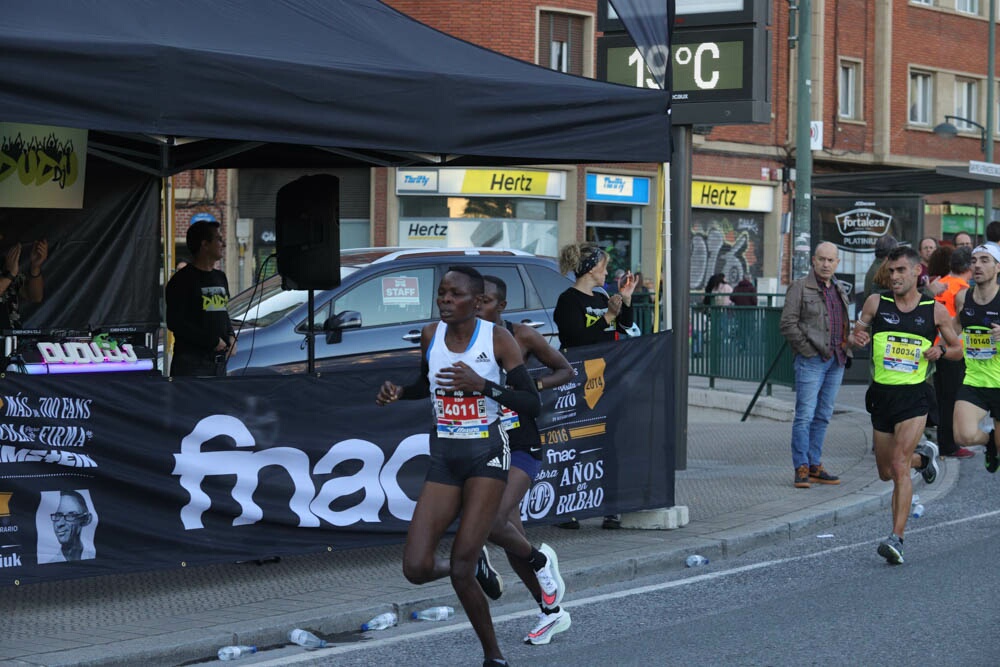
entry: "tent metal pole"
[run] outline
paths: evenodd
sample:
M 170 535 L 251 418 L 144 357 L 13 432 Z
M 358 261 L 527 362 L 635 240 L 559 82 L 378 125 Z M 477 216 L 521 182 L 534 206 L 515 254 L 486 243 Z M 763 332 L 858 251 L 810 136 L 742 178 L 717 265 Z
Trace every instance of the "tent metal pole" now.
M 174 237 L 175 231 L 175 195 L 172 176 L 161 177 L 163 200 L 163 211 L 162 224 L 164 244 L 163 251 L 163 258 L 161 299 L 164 304 L 163 312 L 166 313 L 165 300 L 165 292 L 167 283 L 171 276 L 171 268 L 175 265 L 173 260 L 175 243 Z M 165 333 L 163 348 L 163 364 L 162 371 L 164 375 L 168 375 L 171 361 L 172 361 L 173 337 L 164 320 L 163 325 Z M 169 157 L 168 153 L 169 147 L 165 142 L 161 147 L 161 173 L 166 173 Z

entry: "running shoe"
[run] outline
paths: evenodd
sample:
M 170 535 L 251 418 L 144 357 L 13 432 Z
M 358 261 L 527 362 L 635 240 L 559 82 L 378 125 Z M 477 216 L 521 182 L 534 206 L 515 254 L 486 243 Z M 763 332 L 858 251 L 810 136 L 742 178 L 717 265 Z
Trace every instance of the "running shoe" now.
M 991 432 L 985 448 L 985 466 L 987 471 L 994 474 L 1000 467 L 1000 457 L 998 454 L 995 438 L 995 434 Z
M 891 535 L 879 543 L 877 551 L 879 555 L 886 559 L 888 563 L 894 565 L 903 564 L 904 560 L 902 550 L 902 539 L 894 534 Z
M 939 470 L 938 459 L 938 447 L 935 443 L 925 440 L 918 444 L 915 450 L 924 460 L 924 464 L 919 470 L 926 484 L 930 484 L 934 483 L 938 475 Z
M 571 624 L 571 618 L 569 612 L 565 610 L 561 610 L 551 614 L 539 613 L 537 621 L 535 625 L 524 638 L 524 643 L 534 645 L 544 645 L 549 643 L 554 635 L 570 628 Z
M 499 574 L 492 566 L 489 557 L 488 548 L 484 546 L 478 559 L 475 576 L 478 582 L 487 596 L 493 600 L 497 600 L 501 597 L 503 590 L 503 582 L 502 578 Z
M 546 609 L 552 609 L 559 606 L 565 593 L 565 585 L 559 570 L 557 556 L 553 549 L 546 544 L 542 544 L 538 550 L 546 556 L 547 562 L 541 569 L 536 571 L 536 577 L 541 588 L 542 604 Z
M 975 455 L 975 453 L 967 448 L 963 447 L 957 447 L 952 453 L 947 455 L 942 454 L 939 456 L 947 456 L 955 458 L 962 459 L 973 458 Z

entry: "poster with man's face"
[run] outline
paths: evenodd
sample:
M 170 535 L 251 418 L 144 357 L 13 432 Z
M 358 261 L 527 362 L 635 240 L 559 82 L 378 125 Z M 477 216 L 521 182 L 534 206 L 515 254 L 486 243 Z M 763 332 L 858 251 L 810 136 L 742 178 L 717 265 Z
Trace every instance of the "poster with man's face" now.
M 50 491 L 42 492 L 36 517 L 37 543 L 37 558 L 39 564 L 86 560 L 96 558 L 96 550 L 94 538 L 98 521 L 98 516 L 93 506 L 89 490 Z

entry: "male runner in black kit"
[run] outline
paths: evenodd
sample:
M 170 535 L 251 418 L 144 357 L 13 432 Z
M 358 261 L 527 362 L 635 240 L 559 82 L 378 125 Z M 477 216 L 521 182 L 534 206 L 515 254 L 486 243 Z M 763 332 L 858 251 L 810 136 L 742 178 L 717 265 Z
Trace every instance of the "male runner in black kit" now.
M 548 644 L 554 635 L 569 629 L 571 622 L 570 613 L 559 606 L 565 589 L 555 552 L 546 543 L 535 549 L 529 542 L 521 520 L 520 504 L 541 467 L 541 441 L 534 418 L 503 410 L 501 417 L 510 440 L 511 464 L 507 484 L 489 540 L 504 548 L 508 561 L 539 605 L 540 612 L 536 622 L 523 641 L 536 645 Z M 575 374 L 569 362 L 532 327 L 503 320 L 502 315 L 506 306 L 507 287 L 503 279 L 486 274 L 484 295 L 480 309 L 480 317 L 510 331 L 519 345 L 525 362 L 531 355 L 553 371 L 535 381 L 538 390 L 559 386 L 572 380 Z M 477 576 L 488 595 L 496 599 L 499 595 L 491 595 L 490 581 L 499 580 L 485 556 L 480 559 Z
M 892 507 L 892 533 L 878 544 L 877 553 L 891 564 L 902 564 L 904 531 L 910 511 L 912 496 L 911 467 L 920 471 L 926 483 L 934 483 L 938 470 L 936 444 L 921 440 L 929 410 L 934 401 L 933 388 L 926 381 L 928 365 L 946 355 L 951 359 L 959 358 L 961 348 L 949 314 L 944 305 L 922 295 L 917 288 L 920 261 L 917 252 L 908 246 L 898 246 L 887 255 L 886 263 L 890 278 L 891 294 L 871 294 L 865 302 L 851 335 L 853 346 L 863 346 L 872 341 L 873 380 L 866 395 L 866 407 L 871 415 L 876 461 L 880 479 L 893 482 Z M 933 344 L 939 332 L 944 343 Z

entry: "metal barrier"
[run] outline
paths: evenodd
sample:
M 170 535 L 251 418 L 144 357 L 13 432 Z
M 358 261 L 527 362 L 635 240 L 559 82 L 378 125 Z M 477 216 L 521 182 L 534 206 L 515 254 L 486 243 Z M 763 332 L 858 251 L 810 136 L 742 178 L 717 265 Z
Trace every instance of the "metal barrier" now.
M 767 306 L 729 306 L 703 305 L 703 293 L 691 293 L 689 375 L 708 377 L 712 388 L 716 378 L 756 382 L 767 382 L 767 392 L 770 396 L 772 384 L 792 386 L 795 382 L 791 351 L 780 332 L 781 306 L 773 305 L 781 295 L 757 295 L 766 298 Z
M 655 313 L 652 294 L 647 293 L 645 294 L 633 294 L 631 304 L 633 311 L 634 322 L 638 325 L 643 335 L 648 335 L 654 333 L 654 323 L 658 319 Z

